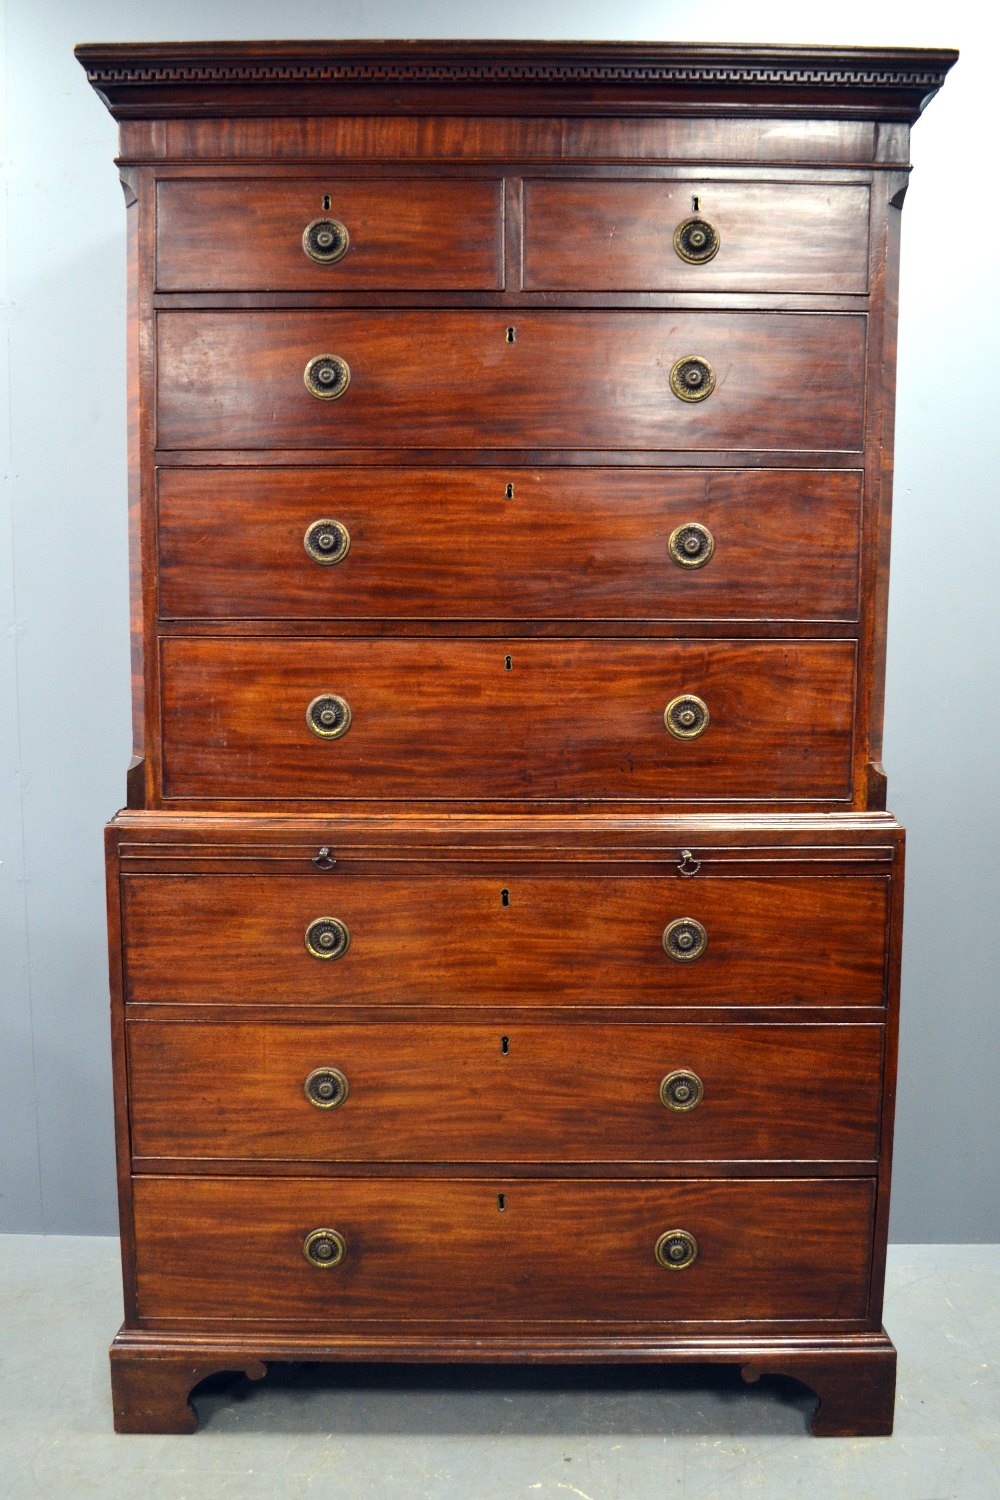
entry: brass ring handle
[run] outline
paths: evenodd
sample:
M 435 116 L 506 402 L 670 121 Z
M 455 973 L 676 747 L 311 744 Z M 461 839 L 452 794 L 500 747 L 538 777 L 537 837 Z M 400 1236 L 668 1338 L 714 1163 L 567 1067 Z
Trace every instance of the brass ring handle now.
M 682 917 L 673 920 L 665 927 L 662 937 L 663 947 L 668 956 L 679 962 L 692 962 L 700 958 L 706 950 L 708 941 L 707 931 L 702 923 L 692 917 Z
M 664 711 L 664 727 L 676 738 L 684 740 L 696 739 L 703 734 L 711 722 L 709 710 L 703 699 L 692 694 L 684 694 L 672 699 Z
M 337 694 L 323 693 L 312 699 L 307 707 L 305 716 L 307 725 L 311 732 L 320 738 L 331 740 L 340 738 L 350 729 L 352 721 L 352 711 L 346 699 Z
M 350 237 L 346 226 L 339 220 L 324 217 L 313 220 L 305 228 L 302 235 L 302 247 L 306 255 L 316 263 L 326 265 L 334 264 L 345 256 L 350 243 Z
M 673 1229 L 663 1233 L 657 1240 L 654 1249 L 655 1258 L 662 1267 L 672 1270 L 683 1270 L 693 1264 L 698 1255 L 698 1244 L 693 1234 L 683 1229 Z
M 704 264 L 713 259 L 718 252 L 721 242 L 721 237 L 715 225 L 700 216 L 693 216 L 682 221 L 676 228 L 673 239 L 675 251 L 680 258 L 690 264 Z
M 303 374 L 304 383 L 310 394 L 320 400 L 333 401 L 344 395 L 350 385 L 351 375 L 350 368 L 346 360 L 335 354 L 322 354 L 313 357 L 307 362 Z
M 326 1228 L 318 1228 L 307 1234 L 303 1243 L 303 1253 L 308 1262 L 318 1269 L 326 1269 L 340 1264 L 344 1258 L 347 1250 L 345 1238 L 338 1231 Z
M 332 960 L 341 958 L 348 950 L 351 940 L 349 931 L 345 923 L 336 917 L 322 916 L 311 921 L 307 927 L 304 936 L 305 947 L 312 957 L 323 960 Z
M 707 527 L 697 522 L 687 522 L 677 527 L 671 532 L 668 542 L 668 550 L 671 560 L 677 565 L 686 569 L 697 569 L 706 565 L 714 555 L 715 543 L 713 535 Z
M 305 1096 L 311 1105 L 321 1109 L 328 1110 L 339 1108 L 347 1099 L 349 1091 L 348 1080 L 341 1070 L 334 1067 L 325 1066 L 314 1069 L 306 1078 L 303 1085 Z
M 341 522 L 333 519 L 321 518 L 312 522 L 305 532 L 303 544 L 306 553 L 314 562 L 326 566 L 338 564 L 345 558 L 350 548 L 351 540 L 348 528 Z
M 675 1112 L 688 1112 L 696 1108 L 704 1097 L 704 1086 L 698 1075 L 687 1069 L 674 1070 L 662 1079 L 659 1088 L 660 1101 L 665 1108 Z
M 716 380 L 714 369 L 707 359 L 700 356 L 693 355 L 680 358 L 671 368 L 669 379 L 670 388 L 674 395 L 683 401 L 696 403 L 706 400 L 715 388 Z

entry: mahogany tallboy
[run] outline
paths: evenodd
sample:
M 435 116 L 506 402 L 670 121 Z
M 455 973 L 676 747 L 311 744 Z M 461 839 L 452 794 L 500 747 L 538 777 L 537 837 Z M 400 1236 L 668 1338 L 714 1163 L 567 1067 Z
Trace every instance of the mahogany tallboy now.
M 886 809 L 880 754 L 889 542 L 898 241 L 911 126 L 956 57 L 945 51 L 628 45 L 303 42 L 79 47 L 88 78 L 119 122 L 129 241 L 129 406 L 135 740 L 127 803 L 106 834 L 125 1320 L 111 1350 L 116 1427 L 123 1431 L 191 1431 L 190 1390 L 206 1375 L 290 1360 L 723 1362 L 803 1380 L 820 1396 L 814 1433 L 881 1434 L 892 1430 L 895 1352 L 881 1325 L 896 1048 L 904 835 Z

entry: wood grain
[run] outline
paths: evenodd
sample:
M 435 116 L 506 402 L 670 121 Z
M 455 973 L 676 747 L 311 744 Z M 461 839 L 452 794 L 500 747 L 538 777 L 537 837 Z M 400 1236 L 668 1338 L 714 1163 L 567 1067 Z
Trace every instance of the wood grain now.
M 558 874 L 549 876 L 335 875 L 321 885 L 300 876 L 135 875 L 122 881 L 127 993 L 132 1001 L 177 1003 L 422 1004 L 443 1006 L 500 1005 L 880 1005 L 884 1004 L 888 881 L 882 876 L 699 876 L 696 882 Z M 340 960 L 317 960 L 304 948 L 305 929 L 315 918 L 333 915 L 347 924 L 351 945 Z M 708 932 L 707 950 L 694 962 L 677 962 L 666 955 L 661 938 L 668 921 L 693 916 Z
M 860 475 L 857 471 L 711 469 L 666 470 L 453 468 L 161 468 L 157 476 L 159 612 L 163 618 L 374 619 L 649 619 L 854 620 L 858 611 Z M 338 519 L 350 531 L 350 550 L 341 564 L 321 567 L 306 554 L 302 537 L 316 519 Z M 670 534 L 691 520 L 710 528 L 716 548 L 707 566 L 682 568 L 668 556 Z
M 860 315 L 807 314 L 439 311 L 295 312 L 162 312 L 158 313 L 157 444 L 160 449 L 329 449 L 390 445 L 403 448 L 768 450 L 859 451 L 863 437 L 865 318 Z M 312 356 L 335 353 L 350 365 L 351 385 L 338 401 L 318 400 L 306 389 L 302 373 Z M 672 395 L 667 379 L 675 362 L 692 354 L 708 359 L 716 372 L 717 389 L 695 405 Z
M 135 1180 L 138 1302 L 142 1319 L 197 1319 L 202 1323 L 334 1326 L 355 1320 L 393 1321 L 434 1317 L 456 1326 L 487 1327 L 533 1319 L 587 1324 L 858 1320 L 866 1316 L 872 1193 L 871 1180 L 656 1181 L 621 1183 L 591 1180 L 449 1180 L 199 1179 L 140 1177 Z M 699 1258 L 683 1271 L 664 1270 L 652 1253 L 659 1235 L 681 1226 L 698 1240 Z M 306 1234 L 321 1226 L 339 1231 L 348 1249 L 341 1265 L 316 1270 L 301 1250 Z

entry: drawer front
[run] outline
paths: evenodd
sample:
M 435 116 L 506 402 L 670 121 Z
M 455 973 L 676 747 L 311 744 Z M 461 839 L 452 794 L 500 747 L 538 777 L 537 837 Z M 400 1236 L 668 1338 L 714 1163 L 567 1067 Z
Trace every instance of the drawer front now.
M 869 189 L 866 185 L 727 182 L 529 179 L 524 182 L 524 288 L 528 290 L 801 292 L 813 294 L 866 293 L 868 280 Z M 685 242 L 692 227 L 704 241 L 692 247 Z
M 134 1020 L 129 1023 L 130 1124 L 133 1153 L 140 1158 L 427 1162 L 848 1160 L 873 1164 L 877 1153 L 882 1039 L 879 1025 L 590 1025 L 531 1025 L 515 1020 L 504 1026 L 376 1025 L 191 1024 Z
M 658 1323 L 863 1319 L 867 1312 L 873 1185 L 869 1180 L 698 1181 L 462 1180 L 197 1179 L 141 1177 L 134 1180 L 138 1309 L 143 1319 L 256 1320 L 341 1328 L 347 1322 L 433 1319 L 484 1326 L 532 1321 Z M 661 1267 L 654 1254 L 660 1236 L 679 1228 L 695 1237 L 695 1261 L 682 1270 Z M 302 1251 L 307 1236 L 318 1228 L 341 1234 L 347 1250 L 339 1264 L 314 1267 Z
M 444 289 L 495 290 L 503 287 L 503 188 L 500 180 L 345 179 L 303 177 L 265 180 L 160 181 L 157 192 L 157 283 L 160 290 L 252 290 Z M 332 220 L 333 244 L 313 246 L 321 256 L 340 255 L 318 263 L 304 248 L 303 235 L 318 220 Z
M 160 616 L 182 618 L 712 619 L 857 619 L 861 474 L 853 471 L 721 470 L 350 468 L 301 470 L 161 469 L 157 478 Z M 334 530 L 324 552 L 316 522 L 338 521 L 348 537 Z
M 158 313 L 158 446 L 163 450 L 381 447 L 594 450 L 860 450 L 863 436 L 866 318 L 856 314 L 452 311 L 364 311 L 162 312 Z M 303 373 L 311 358 L 333 354 L 349 366 L 350 382 L 339 399 L 319 399 L 307 389 Z M 671 393 L 671 368 L 691 355 L 709 361 L 717 383 L 708 398 L 694 403 Z
M 224 1003 L 495 1005 L 883 1005 L 884 999 L 889 880 L 882 876 L 664 878 L 522 874 L 500 868 L 495 875 L 411 874 L 302 876 L 130 875 L 122 880 L 127 998 L 137 1002 Z M 327 916 L 345 925 L 350 944 L 340 957 L 316 958 L 306 948 L 306 928 Z M 687 918 L 705 928 L 704 952 L 692 959 L 669 957 L 663 939 L 669 924 Z
M 174 638 L 162 642 L 163 792 L 165 799 L 410 799 L 513 801 L 571 799 L 846 799 L 850 793 L 855 660 L 854 641 L 633 641 L 262 639 Z M 310 705 L 333 696 L 348 703 L 352 718 L 340 737 L 323 739 L 306 722 Z M 679 738 L 665 727 L 665 712 L 679 699 L 692 697 L 706 706 L 709 722 L 698 738 Z M 701 727 L 705 711 L 687 701 L 671 711 Z M 333 729 L 346 723 L 346 711 L 334 709 Z

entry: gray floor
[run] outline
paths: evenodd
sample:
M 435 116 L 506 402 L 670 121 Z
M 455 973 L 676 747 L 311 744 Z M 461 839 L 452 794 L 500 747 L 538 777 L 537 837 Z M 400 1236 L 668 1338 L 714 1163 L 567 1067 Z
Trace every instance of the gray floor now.
M 276 1367 L 260 1386 L 223 1376 L 195 1398 L 202 1425 L 193 1437 L 117 1437 L 112 1433 L 105 1348 L 120 1319 L 117 1244 L 112 1239 L 0 1237 L 0 1497 L 57 1497 L 61 1500 L 198 1500 L 336 1496 L 336 1500 L 572 1500 L 757 1500 L 761 1497 L 814 1496 L 827 1500 L 998 1500 L 1000 1490 L 1000 1247 L 899 1247 L 892 1250 L 885 1321 L 901 1352 L 896 1431 L 893 1439 L 817 1440 L 804 1434 L 812 1401 L 796 1384 L 775 1379 L 747 1388 L 733 1372 L 394 1369 L 386 1367 Z

